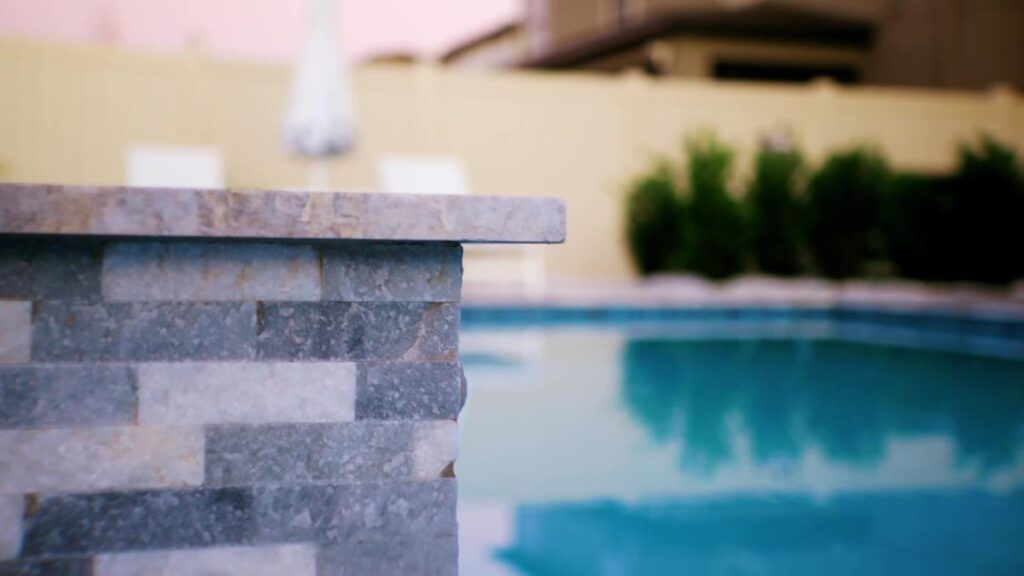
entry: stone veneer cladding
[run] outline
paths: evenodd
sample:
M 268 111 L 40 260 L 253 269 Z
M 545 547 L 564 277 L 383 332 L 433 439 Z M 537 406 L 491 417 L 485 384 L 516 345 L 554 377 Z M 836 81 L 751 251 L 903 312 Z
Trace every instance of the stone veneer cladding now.
M 457 573 L 456 485 L 453 472 L 458 443 L 456 418 L 464 402 L 466 384 L 458 357 L 462 242 L 559 243 L 565 238 L 565 205 L 557 199 L 306 192 L 115 188 L 0 183 L 0 575 L 180 575 L 445 575 Z
M 462 247 L 457 243 L 287 242 L 186 238 L 136 239 L 9 236 L 0 236 L 0 574 L 47 574 L 108 576 L 217 573 L 226 575 L 455 574 L 457 570 L 456 492 L 452 469 L 457 443 L 456 418 L 463 402 L 462 371 L 457 358 Z

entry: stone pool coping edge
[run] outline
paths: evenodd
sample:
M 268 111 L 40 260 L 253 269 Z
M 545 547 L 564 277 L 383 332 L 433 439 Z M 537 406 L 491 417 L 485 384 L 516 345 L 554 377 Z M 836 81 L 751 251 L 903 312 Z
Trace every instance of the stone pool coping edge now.
M 10 183 L 0 183 L 0 234 L 119 237 L 304 240 L 360 240 L 410 242 L 505 243 L 562 243 L 566 234 L 566 211 L 564 201 L 556 198 L 402 194 L 225 189 L 103 187 Z

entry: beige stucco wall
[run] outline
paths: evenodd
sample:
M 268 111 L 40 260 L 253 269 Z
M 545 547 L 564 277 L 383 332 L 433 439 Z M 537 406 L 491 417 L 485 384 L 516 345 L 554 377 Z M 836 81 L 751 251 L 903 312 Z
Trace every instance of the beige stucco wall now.
M 743 165 L 764 131 L 785 125 L 794 129 L 812 159 L 855 142 L 877 142 L 898 167 L 941 170 L 953 162 L 956 141 L 984 130 L 1024 150 L 1024 98 L 989 94 L 658 80 L 629 76 L 511 72 L 501 73 L 470 72 L 426 66 L 368 66 L 355 72 L 360 126 L 359 150 L 331 166 L 332 184 L 340 188 L 374 189 L 377 162 L 386 152 L 454 155 L 463 159 L 475 194 L 559 196 L 566 199 L 569 212 L 568 243 L 547 250 L 547 270 L 552 278 L 621 278 L 631 273 L 621 239 L 622 187 L 656 155 L 676 155 L 684 132 L 711 127 L 743 150 Z M 234 187 L 299 187 L 308 180 L 304 163 L 284 156 L 277 145 L 290 76 L 285 68 L 208 61 L 200 57 L 166 59 L 101 49 L 67 48 L 0 40 L 0 179 L 33 182 L 122 184 L 125 149 L 132 144 L 214 145 L 223 149 L 227 180 Z

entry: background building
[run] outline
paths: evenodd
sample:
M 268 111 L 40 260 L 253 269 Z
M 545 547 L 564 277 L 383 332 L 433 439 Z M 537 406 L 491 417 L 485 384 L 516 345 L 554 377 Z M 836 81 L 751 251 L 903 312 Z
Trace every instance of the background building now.
M 983 88 L 999 83 L 1024 86 L 1024 3 L 1015 0 L 527 0 L 523 21 L 470 41 L 449 52 L 447 60 L 455 64 L 605 71 L 639 68 L 658 75 L 780 81 L 804 81 L 825 75 L 841 82 L 932 87 Z

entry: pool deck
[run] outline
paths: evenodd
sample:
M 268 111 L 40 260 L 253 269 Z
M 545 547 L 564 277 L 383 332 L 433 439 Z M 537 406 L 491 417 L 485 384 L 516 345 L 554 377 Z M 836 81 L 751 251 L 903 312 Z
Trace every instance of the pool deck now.
M 784 279 L 759 276 L 749 276 L 718 283 L 690 276 L 677 276 L 625 281 L 564 281 L 549 283 L 542 293 L 527 293 L 520 285 L 466 284 L 463 289 L 464 307 L 521 307 L 566 308 L 621 307 L 642 309 L 722 307 L 739 308 L 777 307 L 794 308 L 815 308 L 859 307 L 910 312 L 940 312 L 966 316 L 977 316 L 1024 320 L 1024 281 L 1003 289 L 973 285 L 943 285 L 894 280 L 859 280 L 839 282 L 810 278 Z

